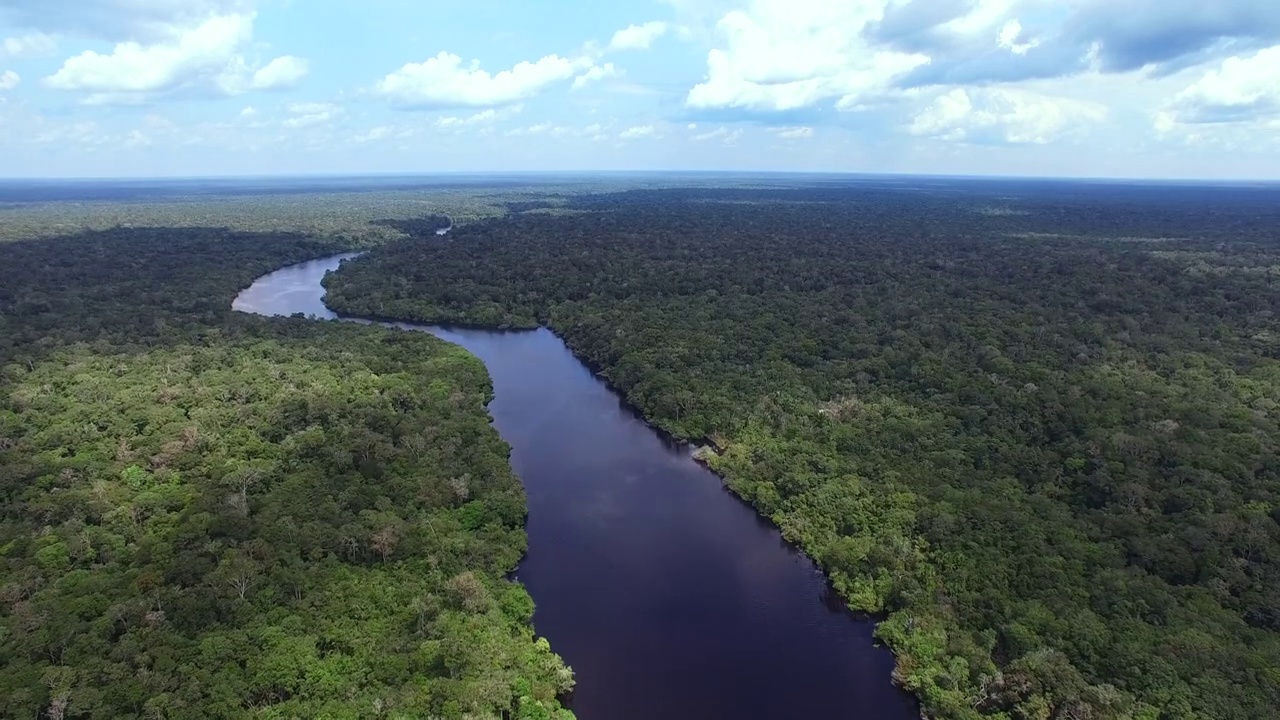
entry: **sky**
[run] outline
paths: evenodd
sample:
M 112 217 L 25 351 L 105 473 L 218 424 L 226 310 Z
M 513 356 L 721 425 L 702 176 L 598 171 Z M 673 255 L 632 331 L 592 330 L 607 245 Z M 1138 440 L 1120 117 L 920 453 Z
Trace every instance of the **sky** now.
M 128 177 L 533 171 L 715 170 L 1280 180 L 1280 0 L 379 0 L 0 0 L 0 177 Z

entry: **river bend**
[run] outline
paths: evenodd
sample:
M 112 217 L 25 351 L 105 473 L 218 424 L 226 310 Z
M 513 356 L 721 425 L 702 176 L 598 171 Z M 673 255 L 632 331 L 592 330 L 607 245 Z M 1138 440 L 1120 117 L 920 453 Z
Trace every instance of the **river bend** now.
M 512 449 L 511 463 L 527 490 L 529 551 L 516 572 L 536 602 L 535 628 L 574 669 L 578 683 L 570 705 L 581 720 L 665 720 L 846 718 L 861 720 L 915 720 L 919 712 L 914 700 L 891 684 L 892 655 L 872 641 L 873 622 L 848 613 L 811 560 L 783 541 L 775 527 L 725 489 L 718 477 L 692 460 L 688 448 L 667 443 L 546 329 L 510 333 L 395 323 L 400 329 L 424 331 L 462 346 L 485 362 L 496 394 L 489 407 L 495 427 Z M 305 314 L 326 320 L 338 317 L 323 305 L 322 277 L 350 254 L 289 266 L 261 278 L 236 298 L 233 309 L 264 315 Z

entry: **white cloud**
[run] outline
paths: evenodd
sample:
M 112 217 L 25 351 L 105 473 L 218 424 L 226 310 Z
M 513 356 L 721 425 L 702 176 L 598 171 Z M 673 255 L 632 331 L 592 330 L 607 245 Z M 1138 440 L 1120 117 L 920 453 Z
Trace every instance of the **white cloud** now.
M 289 56 L 279 58 L 255 71 L 245 59 L 244 52 L 252 40 L 254 15 L 250 13 L 210 17 L 197 25 L 174 32 L 168 39 L 148 45 L 130 41 L 118 43 L 108 55 L 89 50 L 66 60 L 58 70 L 43 81 L 51 88 L 89 93 L 87 100 L 90 104 L 141 102 L 165 95 L 186 94 L 239 94 L 249 90 L 283 87 L 299 78 L 305 71 L 305 61 Z
M 624 140 L 629 140 L 653 137 L 657 135 L 657 128 L 652 125 L 647 125 L 643 126 L 634 126 L 622 131 L 618 137 Z
M 936 97 L 933 103 L 917 115 L 909 129 L 912 134 L 938 137 L 949 140 L 960 140 L 965 138 L 967 131 L 965 125 L 974 111 L 973 105 L 967 92 L 962 89 L 956 89 Z
M 444 116 L 436 118 L 436 126 L 442 128 L 460 128 L 471 125 L 489 123 L 504 114 L 518 112 L 520 106 L 514 106 L 501 113 L 494 109 L 487 109 L 468 116 Z
M 666 23 L 659 21 L 653 21 L 638 25 L 632 25 L 622 30 L 617 31 L 613 36 L 610 43 L 610 49 L 617 50 L 648 49 L 652 43 L 665 34 L 669 29 Z
M 446 116 L 437 118 L 436 122 L 437 126 L 444 128 L 458 127 L 488 122 L 496 119 L 499 115 L 498 111 L 491 109 L 487 109 L 465 117 L 453 116 Z
M 843 110 L 869 110 L 885 102 L 910 99 L 910 88 L 961 88 L 1095 74 L 1135 74 L 1148 81 L 1222 55 L 1274 44 L 1280 36 L 1280 5 L 1273 0 L 1237 0 L 1215 3 L 1192 0 L 1078 0 L 1066 4 L 1052 0 L 740 0 L 736 3 L 699 0 L 673 2 L 696 25 L 714 11 L 715 23 L 705 79 L 690 90 L 685 103 L 694 110 L 735 110 L 748 113 L 773 113 L 834 107 Z
M 153 131 L 170 132 L 178 130 L 178 126 L 166 117 L 153 113 L 151 113 L 143 117 L 143 123 L 145 127 Z
M 289 55 L 285 55 L 274 59 L 265 66 L 254 73 L 251 84 L 255 90 L 271 90 L 293 88 L 309 71 L 309 63 L 304 59 Z
M 425 109 L 455 107 L 494 107 L 507 105 L 531 98 L 556 83 L 566 81 L 591 65 L 589 60 L 572 60 L 551 54 L 534 62 L 523 61 L 508 69 L 492 74 L 482 69 L 477 60 L 464 67 L 461 57 L 445 52 L 420 63 L 410 63 L 384 77 L 375 87 L 375 91 L 400 106 Z
M 808 107 L 833 98 L 841 109 L 856 109 L 867 99 L 887 90 L 895 79 L 930 61 L 922 54 L 876 49 L 861 36 L 864 29 L 882 16 L 887 0 L 852 2 L 845 0 L 753 0 L 747 10 L 735 10 L 724 15 L 717 25 L 717 33 L 724 43 L 707 54 L 707 80 L 693 87 L 686 98 L 687 105 L 696 109 L 734 108 L 759 111 L 785 111 Z
M 1024 55 L 1039 45 L 1039 40 L 1034 39 L 1019 41 L 1023 36 L 1023 27 L 1017 19 L 1009 19 L 1002 27 L 998 35 L 997 40 L 999 46 L 1008 50 L 1016 55 Z
M 377 126 L 364 133 L 354 137 L 354 141 L 361 144 L 380 140 L 389 136 L 392 132 L 392 128 L 385 126 Z
M 31 57 L 48 55 L 56 51 L 56 42 L 52 37 L 41 32 L 30 32 L 20 36 L 9 37 L 0 42 L 0 56 L 15 57 Z
M 814 133 L 814 128 L 805 126 L 795 126 L 793 127 L 787 127 L 775 128 L 774 131 L 777 136 L 784 139 L 806 139 L 812 137 Z
M 545 122 L 529 126 L 510 130 L 506 134 L 510 136 L 515 136 L 538 135 L 543 134 L 554 128 L 553 124 L 549 122 Z
M 1074 99 L 1050 96 L 1013 88 L 956 88 L 936 97 L 933 103 L 916 115 L 908 130 L 913 134 L 952 141 L 1001 142 L 1016 144 L 1047 144 L 1092 124 L 1104 121 L 1108 114 L 1107 107 L 1098 104 Z
M 599 123 L 594 123 L 583 129 L 582 134 L 590 140 L 594 142 L 598 142 L 608 139 L 608 135 L 606 133 L 607 127 Z
M 89 50 L 68 59 L 56 73 L 46 79 L 46 85 L 57 89 L 90 91 L 97 93 L 148 93 L 169 90 L 198 78 L 213 79 L 221 84 L 238 66 L 236 50 L 250 39 L 252 31 L 252 16 L 231 15 L 211 18 L 193 29 L 176 37 L 172 42 L 146 46 L 133 42 L 119 43 L 108 56 Z
M 124 142 L 125 146 L 130 148 L 143 147 L 151 145 L 153 141 L 149 136 L 138 130 L 131 130 L 125 137 Z
M 611 77 L 615 77 L 621 74 L 619 70 L 611 63 L 606 63 L 603 65 L 594 65 L 584 73 L 575 78 L 572 85 L 572 89 L 577 90 L 593 82 Z
M 1226 59 L 1216 68 L 1208 70 L 1194 83 L 1176 94 L 1156 115 L 1157 126 L 1164 132 L 1180 124 L 1255 123 L 1271 118 L 1280 117 L 1280 46 L 1273 46 L 1246 57 L 1237 56 Z
M 342 108 L 332 103 L 307 102 L 290 104 L 286 109 L 291 116 L 283 121 L 284 126 L 290 128 L 297 128 L 308 127 L 325 123 L 333 119 L 342 112 Z
M 505 135 L 514 137 L 525 136 L 532 136 L 549 135 L 555 137 L 563 137 L 569 133 L 569 129 L 555 124 L 551 122 L 543 122 L 530 126 L 518 128 L 507 131 Z
M 8 91 L 13 89 L 19 85 L 21 81 L 21 77 L 15 72 L 10 70 L 0 73 L 0 91 Z
M 61 146 L 72 144 L 79 145 L 83 151 L 91 151 L 101 146 L 114 144 L 119 142 L 119 138 L 114 138 L 103 132 L 97 123 L 92 121 L 80 121 L 63 125 L 53 125 L 35 135 L 33 139 L 36 144 L 55 144 Z
M 721 140 L 724 144 L 729 145 L 735 144 L 743 135 L 742 129 L 738 128 L 731 130 L 723 125 L 718 128 L 695 135 L 693 139 L 698 142 L 713 140 Z M 696 127 L 691 127 L 690 130 L 696 130 Z
M 258 110 L 252 106 L 247 106 L 240 111 L 239 116 L 243 118 L 248 118 L 256 116 L 258 114 Z

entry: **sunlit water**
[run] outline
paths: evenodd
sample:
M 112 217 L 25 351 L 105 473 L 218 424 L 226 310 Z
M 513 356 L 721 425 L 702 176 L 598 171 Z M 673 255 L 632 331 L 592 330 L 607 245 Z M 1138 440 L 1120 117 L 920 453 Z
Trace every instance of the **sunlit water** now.
M 462 346 L 483 360 L 494 382 L 495 398 L 488 407 L 497 429 L 512 448 L 512 466 L 527 489 L 529 552 L 516 573 L 537 603 L 534 627 L 575 670 L 578 684 L 570 705 L 582 720 L 821 718 L 915 720 L 919 712 L 913 700 L 891 684 L 892 655 L 872 641 L 873 623 L 846 611 L 810 560 L 783 541 L 775 528 L 722 487 L 720 479 L 692 460 L 687 449 L 669 444 L 632 412 L 548 330 L 509 333 L 397 324 L 402 329 L 424 331 Z M 328 319 L 337 317 L 323 305 L 321 279 L 350 254 L 287 267 L 261 278 L 235 300 L 234 309 L 265 315 L 305 314 Z

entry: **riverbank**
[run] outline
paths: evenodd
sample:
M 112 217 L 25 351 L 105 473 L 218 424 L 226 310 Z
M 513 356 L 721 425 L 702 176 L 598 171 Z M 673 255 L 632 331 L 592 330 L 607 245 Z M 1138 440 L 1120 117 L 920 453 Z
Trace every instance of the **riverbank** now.
M 831 584 L 807 556 L 783 540 L 778 530 L 692 457 L 687 444 L 651 426 L 551 330 L 497 331 L 391 323 L 396 328 L 428 332 L 463 346 L 485 362 L 495 386 L 489 409 L 495 426 L 512 447 L 511 465 L 525 485 L 528 501 L 529 551 L 516 572 L 537 603 L 534 626 L 576 670 L 578 680 L 571 706 L 582 718 L 710 717 L 766 718 L 852 714 L 896 720 L 918 717 L 915 701 L 891 685 L 893 657 L 873 644 L 874 624 L 835 602 Z M 316 299 L 324 267 L 309 266 Z

